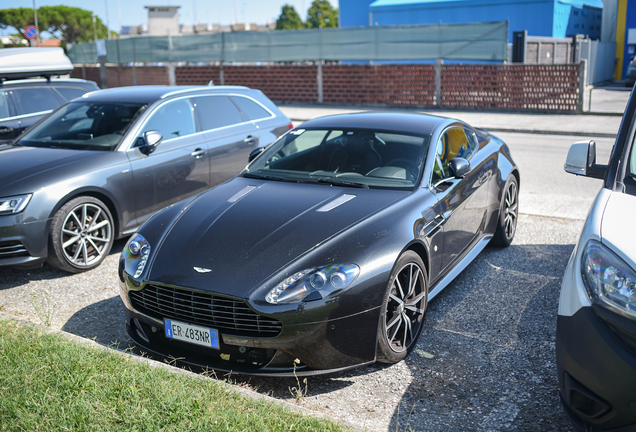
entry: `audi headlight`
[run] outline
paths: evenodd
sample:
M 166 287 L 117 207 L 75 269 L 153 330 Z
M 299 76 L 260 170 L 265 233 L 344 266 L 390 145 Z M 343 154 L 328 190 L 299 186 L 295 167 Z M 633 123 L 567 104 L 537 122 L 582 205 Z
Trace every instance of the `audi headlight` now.
M 15 196 L 0 198 L 0 215 L 15 214 L 20 212 L 24 210 L 31 198 L 32 194 L 27 194 L 23 195 Z
M 355 280 L 359 273 L 359 266 L 352 264 L 347 265 L 333 265 L 305 270 L 297 273 L 286 279 L 270 291 L 266 296 L 266 301 L 272 304 L 284 304 L 313 301 L 322 299 L 339 292 L 345 289 Z
M 139 278 L 142 274 L 146 266 L 151 249 L 150 245 L 142 235 L 136 234 L 130 238 L 123 251 L 122 255 L 125 265 L 125 270 L 127 273 L 135 278 Z
M 609 249 L 597 241 L 589 241 L 586 246 L 586 250 L 582 257 L 581 270 L 583 280 L 589 296 L 596 302 L 608 307 L 619 311 L 636 319 L 636 271 Z

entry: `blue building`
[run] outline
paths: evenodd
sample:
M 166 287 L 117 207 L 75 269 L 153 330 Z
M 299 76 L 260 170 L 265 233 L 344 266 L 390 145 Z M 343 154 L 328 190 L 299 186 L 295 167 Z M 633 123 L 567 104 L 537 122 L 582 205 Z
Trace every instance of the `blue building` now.
M 601 34 L 603 0 L 386 0 L 340 0 L 340 27 L 347 27 L 378 25 L 438 24 L 441 20 L 444 24 L 501 21 L 509 20 L 510 27 L 509 41 L 512 41 L 512 31 L 527 30 L 529 35 L 561 38 L 574 34 L 588 35 L 592 39 L 599 39 Z

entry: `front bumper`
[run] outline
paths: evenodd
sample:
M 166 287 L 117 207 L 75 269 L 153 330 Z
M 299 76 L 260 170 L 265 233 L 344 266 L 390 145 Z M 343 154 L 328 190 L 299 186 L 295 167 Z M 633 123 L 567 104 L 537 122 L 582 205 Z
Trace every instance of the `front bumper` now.
M 23 222 L 23 214 L 0 216 L 0 267 L 6 266 L 21 267 L 25 268 L 38 266 L 46 260 L 48 247 L 48 228 L 50 223 L 50 219 L 39 220 L 32 222 Z
M 380 307 L 344 317 L 329 320 L 333 308 L 325 308 L 325 312 L 321 319 L 316 319 L 317 313 L 312 313 L 312 322 L 300 323 L 286 324 L 283 320 L 281 331 L 274 337 L 252 337 L 225 333 L 221 329 L 219 338 L 220 350 L 199 346 L 166 337 L 162 317 L 184 322 L 183 318 L 150 316 L 135 309 L 131 302 L 126 284 L 120 279 L 120 295 L 126 307 L 126 329 L 131 338 L 144 349 L 170 359 L 176 359 L 184 363 L 222 371 L 258 375 L 315 375 L 335 372 L 375 362 L 377 330 L 379 319 Z M 274 315 L 268 315 L 269 318 L 279 319 Z M 187 324 L 202 325 L 195 321 Z
M 580 430 L 610 430 L 619 432 L 636 430 L 636 322 L 596 305 L 591 307 L 583 307 L 571 316 L 559 315 L 557 320 L 556 353 L 557 367 L 561 399 L 566 413 L 575 426 Z

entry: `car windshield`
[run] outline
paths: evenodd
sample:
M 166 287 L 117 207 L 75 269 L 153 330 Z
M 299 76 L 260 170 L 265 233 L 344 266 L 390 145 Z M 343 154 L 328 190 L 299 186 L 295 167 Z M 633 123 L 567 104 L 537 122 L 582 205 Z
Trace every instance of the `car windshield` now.
M 126 103 L 82 102 L 71 102 L 53 113 L 31 129 L 21 138 L 16 143 L 17 145 L 53 148 L 111 151 L 117 147 L 134 120 L 142 111 L 143 104 Z
M 421 175 L 424 157 L 428 142 L 428 137 L 367 129 L 311 129 L 299 128 L 291 131 L 276 142 L 260 157 L 248 167 L 244 177 L 260 178 L 283 181 L 292 181 L 358 187 L 409 189 L 415 187 Z

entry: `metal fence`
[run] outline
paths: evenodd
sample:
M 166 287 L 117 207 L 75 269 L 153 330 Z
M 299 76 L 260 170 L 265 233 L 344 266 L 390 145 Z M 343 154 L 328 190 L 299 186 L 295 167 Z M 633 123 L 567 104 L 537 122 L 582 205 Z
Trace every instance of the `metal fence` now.
M 133 63 L 166 63 L 175 62 L 198 63 L 236 63 L 326 61 L 411 61 L 436 59 L 500 62 L 507 60 L 508 30 L 508 21 L 485 23 L 359 27 L 351 28 L 318 29 L 259 32 L 236 32 L 167 37 L 135 37 L 106 41 L 108 63 L 128 64 Z M 73 63 L 98 63 L 96 43 L 69 44 L 68 53 Z
M 581 40 L 577 51 L 579 58 L 575 60 L 586 59 L 588 67 L 587 76 L 587 85 L 611 81 L 613 81 L 615 64 L 616 50 L 616 42 L 603 42 L 588 40 Z

